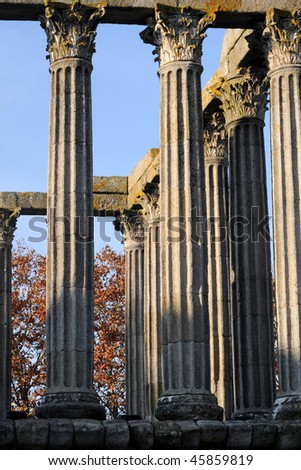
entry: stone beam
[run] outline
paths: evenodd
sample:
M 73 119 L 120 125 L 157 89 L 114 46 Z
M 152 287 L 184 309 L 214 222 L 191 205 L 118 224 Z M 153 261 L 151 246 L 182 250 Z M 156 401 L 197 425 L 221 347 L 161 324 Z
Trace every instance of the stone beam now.
M 99 216 L 112 216 L 124 209 L 127 208 L 127 177 L 94 177 L 93 186 L 94 215 Z M 16 207 L 20 208 L 21 215 L 46 215 L 47 197 L 47 193 L 37 192 L 0 192 L 0 208 L 5 209 L 15 209 Z
M 144 190 L 148 183 L 157 182 L 159 174 L 159 170 L 160 152 L 158 148 L 151 148 L 147 153 L 138 163 L 135 167 L 130 174 L 128 178 L 128 208 L 131 208 L 139 203 L 139 198 Z
M 94 177 L 93 182 L 93 201 L 94 215 L 101 216 L 113 216 L 127 208 L 128 186 L 128 177 L 113 177 Z
M 252 27 L 255 21 L 262 20 L 265 14 L 266 10 L 273 8 L 291 11 L 300 8 L 300 0 L 189 0 L 163 0 L 162 4 L 180 8 L 188 5 L 197 10 L 205 12 L 217 12 L 215 26 L 226 28 L 245 28 Z M 102 21 L 109 23 L 138 24 L 146 24 L 146 19 L 153 14 L 154 8 L 157 2 L 153 0 L 107 0 L 106 14 Z M 38 16 L 44 12 L 44 0 L 0 0 L 0 20 L 38 20 Z M 60 6 L 70 4 L 70 0 L 51 1 L 53 6 Z M 102 3 L 97 0 L 82 0 L 82 5 L 90 5 Z
M 9 210 L 15 208 L 20 208 L 20 215 L 46 215 L 47 193 L 37 192 L 0 192 L 0 208 Z

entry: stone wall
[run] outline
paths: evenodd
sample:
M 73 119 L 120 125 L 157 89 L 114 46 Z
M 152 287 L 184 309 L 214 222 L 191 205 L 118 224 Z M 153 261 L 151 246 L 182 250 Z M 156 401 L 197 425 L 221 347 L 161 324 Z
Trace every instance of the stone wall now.
M 204 450 L 208 449 L 231 450 L 280 449 L 284 450 L 301 448 L 301 425 L 296 423 L 277 422 L 277 424 L 258 422 L 231 422 L 225 423 L 210 421 L 168 421 L 151 423 L 150 421 L 138 420 L 128 421 L 118 420 L 110 421 L 55 419 L 29 419 L 16 421 L 10 420 L 0 420 L 0 449 L 61 449 L 120 450 L 133 449 L 138 450 L 165 449 L 196 449 Z

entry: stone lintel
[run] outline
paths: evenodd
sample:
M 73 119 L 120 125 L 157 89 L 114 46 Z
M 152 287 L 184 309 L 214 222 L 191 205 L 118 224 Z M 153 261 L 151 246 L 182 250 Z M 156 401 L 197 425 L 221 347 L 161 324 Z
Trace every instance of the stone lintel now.
M 114 216 L 118 214 L 127 208 L 127 194 L 94 194 L 93 201 L 94 199 L 94 215 L 101 217 L 109 217 Z
M 0 208 L 5 209 L 11 210 L 19 206 L 21 215 L 46 215 L 47 199 L 47 193 L 39 192 L 0 192 Z
M 160 151 L 156 148 L 151 148 L 147 153 L 138 163 L 135 167 L 130 174 L 128 178 L 128 208 L 134 207 L 137 203 L 137 198 L 146 187 L 147 183 L 151 183 L 158 178 L 159 172 Z
M 112 176 L 106 177 L 108 176 L 93 176 L 93 194 L 128 194 L 128 177 Z
M 94 201 L 94 216 L 112 216 L 121 211 L 127 208 L 127 177 L 94 177 L 93 185 Z M 47 209 L 47 192 L 0 192 L 0 208 L 5 209 L 14 209 L 19 206 L 21 215 L 46 215 Z
M 215 26 L 225 28 L 248 28 L 255 22 L 264 18 L 265 13 L 268 9 L 275 8 L 291 11 L 299 8 L 300 4 L 299 0 L 261 0 L 259 3 L 258 0 L 162 0 L 162 4 L 180 8 L 188 5 L 197 10 L 208 13 L 217 11 Z M 107 0 L 106 14 L 102 21 L 109 23 L 138 24 L 145 25 L 147 18 L 153 15 L 155 5 L 159 2 L 152 0 Z M 44 4 L 43 0 L 0 0 L 0 20 L 38 20 L 38 16 L 44 12 Z M 70 0 L 61 0 L 51 2 L 52 5 L 61 7 L 65 4 L 70 6 Z M 98 0 L 82 0 L 82 5 L 87 5 L 91 6 L 100 3 Z

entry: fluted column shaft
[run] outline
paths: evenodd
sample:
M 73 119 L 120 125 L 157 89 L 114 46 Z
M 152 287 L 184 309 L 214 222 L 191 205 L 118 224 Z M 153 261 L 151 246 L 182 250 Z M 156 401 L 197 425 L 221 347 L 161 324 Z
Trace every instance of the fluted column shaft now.
M 269 414 L 274 398 L 273 324 L 272 316 L 270 244 L 268 225 L 267 193 L 263 131 L 266 102 L 267 82 L 249 68 L 226 81 L 222 87 L 223 105 L 228 133 L 231 177 L 230 188 L 230 232 L 231 296 L 233 338 L 234 380 L 234 417 L 245 419 Z M 263 228 L 259 222 L 264 221 Z
M 97 21 L 104 11 L 84 9 L 77 3 L 70 8 L 61 10 L 47 8 L 42 24 L 46 31 L 48 39 L 48 50 L 50 54 L 51 92 L 49 152 L 48 197 L 47 209 L 49 233 L 47 251 L 47 390 L 42 404 L 38 410 L 38 416 L 53 417 L 104 417 L 104 411 L 93 388 L 93 344 L 94 322 L 93 289 L 94 250 L 93 235 L 93 185 L 92 152 L 91 75 L 92 67 L 91 62 Z
M 11 288 L 12 276 L 11 255 L 13 236 L 16 226 L 16 218 L 19 214 L 18 211 L 11 211 L 0 209 L 0 419 L 4 419 L 8 410 L 10 410 L 11 402 L 11 359 L 12 337 L 12 323 L 11 300 Z
M 301 40 L 301 10 L 285 17 L 272 10 L 268 16 L 265 34 L 268 41 L 271 88 L 270 92 L 271 108 L 271 128 L 274 240 L 275 272 L 276 301 L 278 332 L 278 346 L 279 380 L 280 393 L 274 408 L 274 416 L 279 419 L 301 419 L 301 413 L 301 249 L 300 231 L 301 217 L 301 208 L 300 204 L 301 190 L 300 180 L 301 175 Z
M 223 407 L 225 419 L 230 419 L 233 409 L 232 364 L 231 341 L 230 304 L 229 279 L 229 255 L 228 232 L 229 207 L 228 194 L 229 189 L 228 174 L 228 158 L 226 133 L 222 113 L 218 112 L 205 118 L 205 166 L 208 243 L 208 299 L 210 334 L 211 391 L 216 395 L 219 405 Z
M 144 344 L 145 389 L 145 395 L 146 417 L 152 420 L 158 399 L 162 391 L 162 369 L 161 346 L 161 334 L 160 299 L 160 212 L 158 186 L 153 183 L 139 200 L 142 207 L 142 214 L 144 222 L 144 324 L 144 331 L 145 335 Z
M 128 415 L 137 415 L 143 418 L 145 417 L 145 390 L 144 367 L 144 237 L 142 220 L 140 216 L 128 213 L 122 215 L 120 221 L 125 253 L 126 273 L 126 407 Z
M 204 189 L 204 164 L 202 130 L 202 114 L 200 77 L 202 69 L 200 64 L 201 52 L 201 44 L 205 27 L 212 19 L 207 16 L 199 17 L 186 10 L 172 13 L 161 10 L 156 13 L 155 42 L 158 45 L 161 107 L 160 116 L 160 154 L 161 158 L 160 177 L 160 201 L 161 211 L 160 244 L 162 342 L 163 390 L 157 406 L 155 415 L 159 419 L 181 419 L 220 418 L 222 410 L 217 405 L 217 401 L 210 391 L 210 371 L 207 281 L 206 273 L 207 265 L 207 251 L 206 240 L 202 238 L 201 223 L 206 211 Z

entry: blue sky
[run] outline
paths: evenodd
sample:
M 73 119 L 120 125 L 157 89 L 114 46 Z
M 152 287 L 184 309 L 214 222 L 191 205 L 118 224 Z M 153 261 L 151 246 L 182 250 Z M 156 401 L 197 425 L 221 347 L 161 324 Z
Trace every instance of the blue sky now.
M 92 75 L 94 175 L 117 175 L 126 176 L 151 147 L 159 147 L 159 80 L 157 74 L 158 64 L 154 62 L 152 47 L 143 43 L 138 35 L 143 26 L 99 25 L 96 43 L 96 52 L 93 58 L 94 69 Z M 1 128 L 0 151 L 1 158 L 0 191 L 47 191 L 48 127 L 50 77 L 48 69 L 50 64 L 46 60 L 46 35 L 37 22 L 2 22 L 0 24 L 0 81 L 1 97 L 0 116 Z M 224 30 L 209 29 L 204 45 L 202 85 L 205 85 L 218 66 Z M 28 227 L 28 217 L 22 217 L 18 222 L 17 239 L 33 236 Z M 99 221 L 96 221 L 96 250 L 104 244 L 99 238 Z M 45 253 L 45 242 L 31 244 L 38 251 Z M 113 230 L 110 223 L 106 223 L 105 232 L 114 239 Z M 119 241 L 113 241 L 113 247 L 121 249 Z

